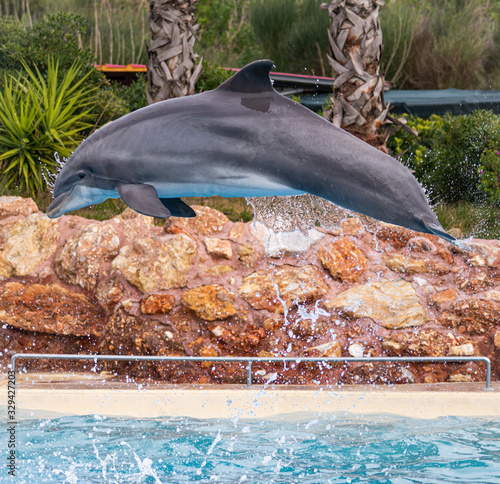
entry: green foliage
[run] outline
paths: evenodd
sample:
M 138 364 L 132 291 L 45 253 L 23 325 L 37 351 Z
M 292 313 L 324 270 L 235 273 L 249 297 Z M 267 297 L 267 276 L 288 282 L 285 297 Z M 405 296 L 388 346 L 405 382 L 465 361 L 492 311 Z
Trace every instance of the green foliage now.
M 253 6 L 251 14 L 251 24 L 255 32 L 257 41 L 261 46 L 265 57 L 272 59 L 280 71 L 303 73 L 308 70 L 318 75 L 325 75 L 324 67 L 327 63 L 323 57 L 328 51 L 328 43 L 327 30 L 329 26 L 328 14 L 320 9 L 321 0 L 261 0 Z
M 58 62 L 49 60 L 47 66 L 47 80 L 37 68 L 33 70 L 24 64 L 26 74 L 16 77 L 5 78 L 5 84 L 0 93 L 0 167 L 5 187 L 13 186 L 32 192 L 43 189 L 45 185 L 43 178 L 44 171 L 54 173 L 57 165 L 53 154 L 58 153 L 60 157 L 68 157 L 82 139 L 81 132 L 90 126 L 86 119 L 95 91 L 82 87 L 87 77 L 80 77 L 81 63 L 74 63 L 60 79 Z
M 470 116 L 455 116 L 447 115 L 443 117 L 433 116 L 427 120 L 414 117 L 408 117 L 408 125 L 416 129 L 419 134 L 418 139 L 402 130 L 388 141 L 388 147 L 407 166 L 414 171 L 416 177 L 423 185 L 434 202 L 455 203 L 459 201 L 478 202 L 486 201 L 499 202 L 498 193 L 498 178 L 500 174 L 500 163 L 497 159 L 500 148 L 500 117 L 489 111 L 477 110 Z
M 229 70 L 221 67 L 217 65 L 210 65 L 204 61 L 203 70 L 201 75 L 197 82 L 195 87 L 197 92 L 202 92 L 211 90 L 215 89 L 233 75 L 234 75 L 234 71 Z
M 500 33 L 498 28 L 500 15 L 500 4 L 496 2 L 482 2 L 475 0 L 448 0 L 432 1 L 410 0 L 389 0 L 380 12 L 380 22 L 383 33 L 384 47 L 383 69 L 386 73 L 386 78 L 402 89 L 442 89 L 447 88 L 470 89 L 500 89 Z

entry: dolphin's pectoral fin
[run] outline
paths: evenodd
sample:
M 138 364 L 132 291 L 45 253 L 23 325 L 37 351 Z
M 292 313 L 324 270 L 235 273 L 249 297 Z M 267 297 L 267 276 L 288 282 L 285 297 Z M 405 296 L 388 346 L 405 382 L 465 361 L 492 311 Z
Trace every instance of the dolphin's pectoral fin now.
M 188 205 L 179 198 L 160 198 L 161 203 L 171 212 L 171 216 L 188 218 L 196 216 L 196 212 Z
M 120 183 L 116 186 L 116 190 L 124 202 L 135 211 L 144 215 L 161 218 L 167 218 L 171 216 L 171 212 L 169 210 L 161 201 L 155 189 L 152 185 L 144 184 L 130 184 Z
M 449 241 L 450 242 L 455 243 L 456 239 L 445 231 L 443 227 L 438 223 L 436 223 L 433 221 L 423 220 L 425 227 L 428 229 L 429 233 L 430 233 L 445 239 Z

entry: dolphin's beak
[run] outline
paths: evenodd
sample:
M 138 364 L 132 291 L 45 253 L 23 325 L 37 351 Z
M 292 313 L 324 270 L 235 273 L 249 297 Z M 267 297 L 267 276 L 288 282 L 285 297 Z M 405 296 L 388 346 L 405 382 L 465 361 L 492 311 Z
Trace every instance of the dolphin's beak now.
M 49 218 L 56 218 L 71 210 L 70 208 L 65 207 L 73 192 L 73 190 L 70 190 L 61 194 L 55 198 L 48 208 L 46 213 Z

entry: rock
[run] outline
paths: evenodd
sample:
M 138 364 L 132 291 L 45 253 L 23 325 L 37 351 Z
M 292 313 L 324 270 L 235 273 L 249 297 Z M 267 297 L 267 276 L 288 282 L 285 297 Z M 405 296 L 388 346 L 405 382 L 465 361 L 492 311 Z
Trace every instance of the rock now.
M 500 350 L 500 329 L 498 329 L 495 333 L 495 334 L 493 338 L 494 346 L 498 349 Z
M 128 240 L 132 242 L 143 237 L 150 235 L 150 232 L 155 229 L 153 217 L 146 216 L 138 213 L 129 208 L 127 208 L 123 213 L 118 216 L 113 218 L 114 222 L 121 225 L 123 233 Z
M 467 332 L 473 334 L 481 334 L 487 332 L 492 325 L 500 324 L 500 304 L 493 301 L 481 300 L 472 298 L 453 302 L 449 307 L 445 308 L 439 320 L 442 325 L 456 329 L 461 332 Z
M 110 280 L 106 282 L 99 285 L 96 292 L 96 296 L 98 301 L 101 306 L 108 314 L 113 313 L 115 308 L 122 299 L 124 295 L 122 289 L 115 280 Z
M 415 236 L 415 232 L 413 232 L 405 228 L 398 226 L 382 222 L 379 222 L 378 226 L 378 230 L 375 234 L 375 237 L 380 240 L 387 242 L 397 249 L 401 249 L 407 245 L 410 239 L 411 239 Z
M 472 252 L 468 254 L 470 264 L 474 266 L 495 268 L 500 266 L 500 248 L 485 244 L 476 242 L 468 242 L 467 245 Z
M 471 343 L 467 343 L 462 345 L 456 346 L 452 346 L 450 347 L 448 352 L 448 356 L 473 356 L 475 353 L 474 345 Z
M 284 304 L 288 308 L 295 304 L 314 301 L 318 299 L 327 292 L 328 288 L 324 281 L 320 270 L 317 266 L 309 265 L 298 267 L 286 265 L 256 272 L 244 278 L 243 283 L 239 289 L 240 296 L 244 299 L 255 309 L 266 309 L 273 312 L 284 313 Z
M 351 357 L 360 358 L 364 356 L 365 349 L 363 345 L 359 343 L 354 343 L 349 346 L 348 351 L 348 352 Z
M 57 284 L 47 285 L 36 284 L 26 285 L 16 282 L 9 282 L 0 288 L 0 320 L 5 324 L 28 331 L 62 335 L 85 336 L 100 336 L 104 323 L 104 314 L 82 294 L 69 291 Z
M 351 217 L 343 220 L 340 225 L 341 233 L 345 236 L 354 236 L 358 237 L 362 236 L 365 232 L 365 230 L 359 218 L 355 217 Z
M 325 333 L 328 329 L 326 321 L 311 319 L 301 319 L 298 321 L 294 322 L 290 325 L 291 331 L 298 336 L 302 338 L 307 338 L 313 336 L 318 336 Z
M 483 299 L 492 301 L 498 303 L 500 303 L 500 290 L 491 290 L 487 292 L 480 295 L 480 299 Z
M 172 295 L 152 294 L 142 300 L 140 305 L 142 314 L 166 314 L 170 312 L 173 308 L 175 303 L 175 297 Z
M 172 223 L 180 227 L 186 227 L 199 235 L 205 235 L 205 236 L 218 233 L 222 231 L 224 227 L 229 221 L 226 215 L 217 210 L 204 206 L 194 205 L 191 207 L 196 213 L 196 217 L 190 218 L 180 218 L 172 217 Z
M 241 222 L 238 222 L 234 223 L 229 232 L 228 237 L 231 241 L 236 242 L 238 242 L 242 240 L 245 229 L 246 224 L 245 224 Z
M 232 259 L 232 249 L 231 244 L 228 240 L 224 240 L 216 238 L 210 238 L 206 237 L 204 241 L 206 248 L 208 254 L 214 257 L 220 258 L 224 258 L 230 260 Z
M 453 301 L 455 301 L 457 297 L 457 293 L 456 290 L 452 289 L 447 289 L 449 290 L 442 291 L 431 297 L 431 303 L 436 304 L 440 304 L 447 303 Z
M 367 268 L 368 261 L 360 249 L 347 238 L 340 238 L 318 250 L 318 255 L 323 265 L 330 273 L 333 278 L 340 281 L 353 283 L 358 280 Z
M 25 217 L 31 214 L 39 211 L 37 206 L 33 200 L 29 198 L 25 199 L 21 197 L 13 196 L 0 196 L 0 220 L 2 220 L 14 216 L 21 216 Z
M 426 314 L 411 284 L 403 280 L 393 282 L 386 280 L 353 287 L 337 295 L 334 299 L 325 301 L 325 306 L 329 309 L 336 309 L 351 319 L 369 318 L 387 328 L 392 329 L 423 325 L 426 321 Z
M 184 286 L 188 283 L 188 273 L 194 263 L 197 252 L 197 244 L 193 239 L 183 234 L 178 234 L 166 239 L 162 238 L 151 237 L 140 239 L 131 246 L 122 247 L 118 256 L 112 261 L 112 268 L 121 274 L 132 284 L 143 292 L 150 292 L 154 289 L 161 291 Z
M 37 267 L 49 259 L 55 251 L 59 237 L 58 226 L 57 221 L 50 220 L 46 215 L 39 213 L 33 213 L 27 217 L 16 221 L 14 223 L 6 225 L 3 229 L 0 238 L 3 242 L 0 248 L 0 280 L 14 276 L 24 276 L 29 274 Z
M 464 272 L 458 275 L 455 282 L 459 289 L 469 293 L 474 293 L 485 289 L 493 285 L 493 281 L 489 278 L 487 273 L 481 270 L 474 270 L 470 271 Z
M 236 310 L 233 305 L 234 299 L 234 295 L 225 290 L 223 287 L 217 284 L 204 285 L 184 292 L 181 298 L 182 305 L 193 312 L 201 319 L 208 321 L 222 320 L 227 318 L 236 314 Z
M 329 342 L 303 350 L 302 355 L 309 357 L 340 357 L 342 354 L 342 349 L 340 344 L 337 340 L 332 342 Z
M 239 245 L 238 252 L 238 259 L 244 266 L 248 267 L 252 267 L 259 258 L 260 256 L 259 251 L 250 244 Z
M 400 254 L 394 255 L 384 255 L 383 258 L 388 268 L 396 272 L 405 274 L 430 273 L 440 275 L 446 274 L 450 272 L 450 266 L 442 262 L 429 259 L 412 257 Z
M 407 246 L 410 250 L 417 252 L 435 252 L 436 248 L 433 243 L 426 238 L 421 236 L 417 236 L 412 238 L 408 241 Z
M 287 232 L 276 232 L 258 221 L 254 221 L 250 226 L 251 233 L 260 243 L 265 249 L 266 255 L 273 257 L 279 257 L 286 254 L 295 254 L 304 252 L 323 238 L 324 234 L 314 229 L 309 229 L 306 234 L 298 230 Z
M 63 248 L 56 258 L 55 265 L 55 271 L 60 279 L 70 284 L 78 285 L 87 290 L 93 290 L 97 284 L 101 270 L 102 264 L 118 254 L 118 249 L 120 244 L 120 240 L 117 232 L 112 225 L 107 222 L 86 225 L 75 235 L 67 240 Z
M 210 275 L 210 276 L 219 277 L 225 273 L 233 271 L 233 267 L 227 265 L 223 265 L 205 266 L 200 265 L 200 269 L 204 272 Z

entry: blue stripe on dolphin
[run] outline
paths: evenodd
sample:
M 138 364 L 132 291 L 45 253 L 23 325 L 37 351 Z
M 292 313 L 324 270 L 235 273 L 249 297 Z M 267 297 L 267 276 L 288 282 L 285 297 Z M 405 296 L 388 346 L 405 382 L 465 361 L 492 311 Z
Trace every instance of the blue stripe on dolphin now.
M 191 96 L 160 102 L 131 113 L 103 127 L 81 143 L 61 170 L 54 185 L 54 200 L 46 213 L 53 218 L 88 205 L 119 197 L 133 209 L 146 215 L 165 218 L 171 215 L 188 217 L 196 215 L 179 197 L 220 195 L 224 197 L 245 197 L 287 195 L 311 193 L 343 207 L 392 224 L 454 240 L 443 228 L 434 214 L 420 185 L 408 169 L 391 157 L 335 126 L 306 108 L 279 94 L 273 89 L 269 74 L 274 62 L 262 60 L 249 64 L 215 90 Z

